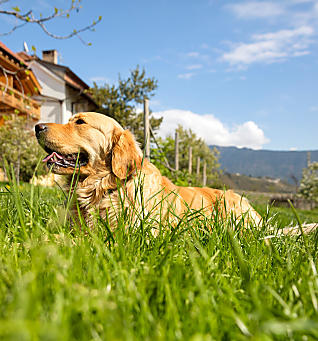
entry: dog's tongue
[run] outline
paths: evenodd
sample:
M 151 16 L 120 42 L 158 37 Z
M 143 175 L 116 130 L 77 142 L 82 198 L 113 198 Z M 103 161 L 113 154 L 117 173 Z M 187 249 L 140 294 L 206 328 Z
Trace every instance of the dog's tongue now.
M 42 162 L 46 162 L 48 161 L 55 156 L 59 159 L 63 159 L 63 157 L 58 154 L 59 153 L 53 152 L 51 154 L 45 157 L 42 161 Z

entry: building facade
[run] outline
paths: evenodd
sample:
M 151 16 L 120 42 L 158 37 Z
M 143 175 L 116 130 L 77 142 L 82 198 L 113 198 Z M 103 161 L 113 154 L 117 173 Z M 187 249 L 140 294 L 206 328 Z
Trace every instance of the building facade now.
M 24 52 L 18 53 L 18 56 L 27 63 L 39 82 L 41 89 L 38 93 L 33 96 L 34 100 L 41 103 L 41 113 L 40 122 L 62 123 L 66 123 L 73 114 L 84 111 L 96 111 L 97 106 L 91 97 L 88 92 L 89 86 L 74 73 L 70 68 L 58 64 L 58 54 L 56 50 L 42 51 L 42 59 L 36 56 L 31 56 Z

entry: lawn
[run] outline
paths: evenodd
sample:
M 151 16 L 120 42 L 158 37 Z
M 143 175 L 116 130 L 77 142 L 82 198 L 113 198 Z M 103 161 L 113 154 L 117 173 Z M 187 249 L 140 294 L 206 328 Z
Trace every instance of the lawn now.
M 241 224 L 230 219 L 226 221 L 217 216 L 210 219 L 185 219 L 177 228 L 161 232 L 157 238 L 152 237 L 150 225 L 146 218 L 134 231 L 122 218 L 116 234 L 111 234 L 105 222 L 97 220 L 93 230 L 72 224 L 65 218 L 64 195 L 60 189 L 45 188 L 11 184 L 9 189 L 2 185 L 0 195 L 0 340 L 246 340 L 311 340 L 318 338 L 318 313 L 317 236 L 272 238 L 267 244 L 263 239 L 269 232 L 269 226 L 282 227 L 297 219 L 290 209 L 273 209 L 268 212 L 265 206 L 257 207 L 268 221 L 261 230 L 243 231 Z M 298 212 L 302 221 L 318 221 L 318 212 Z M 210 233 L 209 226 L 214 226 Z

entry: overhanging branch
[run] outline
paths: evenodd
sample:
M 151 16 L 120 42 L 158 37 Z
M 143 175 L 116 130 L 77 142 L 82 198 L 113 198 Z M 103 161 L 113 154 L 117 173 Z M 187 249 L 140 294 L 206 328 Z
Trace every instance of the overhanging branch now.
M 76 36 L 85 44 L 89 45 L 80 37 L 80 33 L 87 31 L 93 31 L 94 27 L 100 22 L 102 18 L 101 16 L 95 21 L 91 24 L 79 29 L 74 29 L 71 33 L 64 35 L 57 35 L 52 32 L 46 27 L 46 23 L 56 18 L 60 17 L 69 18 L 72 11 L 78 12 L 81 8 L 81 0 L 72 0 L 69 7 L 66 10 L 54 8 L 54 11 L 50 15 L 43 17 L 40 13 L 40 16 L 35 16 L 32 9 L 23 14 L 20 13 L 20 9 L 16 7 L 11 10 L 0 10 L 0 15 L 4 15 L 16 18 L 19 23 L 13 26 L 9 31 L 4 33 L 0 33 L 0 36 L 8 35 L 12 33 L 16 30 L 28 24 L 35 24 L 39 26 L 45 34 L 55 39 L 68 39 Z M 11 0 L 0 0 L 0 5 L 8 2 Z

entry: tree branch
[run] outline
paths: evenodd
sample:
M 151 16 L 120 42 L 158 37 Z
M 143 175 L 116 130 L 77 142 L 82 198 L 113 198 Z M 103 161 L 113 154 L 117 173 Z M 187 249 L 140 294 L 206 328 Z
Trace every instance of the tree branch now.
M 6 36 L 11 34 L 16 30 L 26 25 L 28 23 L 23 23 L 19 25 L 15 25 L 10 31 L 4 33 L 0 33 L 0 36 Z
M 0 15 L 4 15 L 16 18 L 16 19 L 22 23 L 15 25 L 10 31 L 0 34 L 0 36 L 8 35 L 27 24 L 35 24 L 39 26 L 45 34 L 55 39 L 68 39 L 76 36 L 85 44 L 89 45 L 81 38 L 79 34 L 85 31 L 93 31 L 93 28 L 102 20 L 101 16 L 95 21 L 91 24 L 84 27 L 80 29 L 74 29 L 71 33 L 64 35 L 57 35 L 48 30 L 45 23 L 59 17 L 64 17 L 69 19 L 71 12 L 76 11 L 78 12 L 81 8 L 80 4 L 81 0 L 72 0 L 68 9 L 65 10 L 61 9 L 54 8 L 54 12 L 49 15 L 44 17 L 40 14 L 39 18 L 35 16 L 32 9 L 27 12 L 23 14 L 20 13 L 20 9 L 18 7 L 14 7 L 13 10 L 0 10 Z M 9 1 L 11 0 L 0 0 L 0 5 Z

